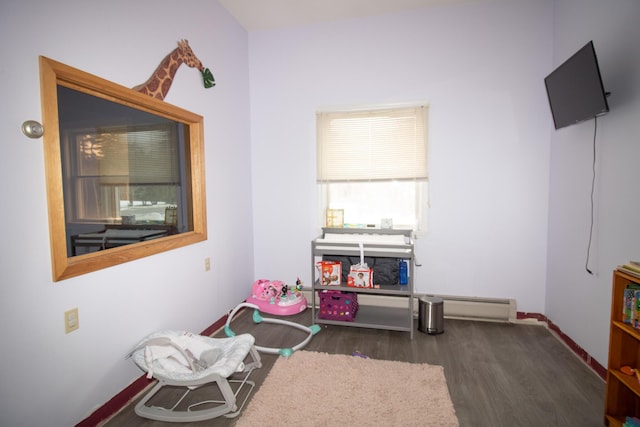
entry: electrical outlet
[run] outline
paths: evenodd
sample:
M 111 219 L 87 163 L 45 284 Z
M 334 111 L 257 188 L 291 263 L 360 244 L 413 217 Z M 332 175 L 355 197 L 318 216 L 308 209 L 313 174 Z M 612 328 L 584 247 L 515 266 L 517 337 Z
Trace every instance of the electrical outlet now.
M 210 261 L 210 257 L 206 257 L 204 261 L 205 269 L 205 271 L 209 271 L 211 267 Z
M 79 327 L 79 321 L 78 308 L 74 308 L 69 310 L 64 313 L 65 329 L 65 333 L 69 333 L 78 329 Z

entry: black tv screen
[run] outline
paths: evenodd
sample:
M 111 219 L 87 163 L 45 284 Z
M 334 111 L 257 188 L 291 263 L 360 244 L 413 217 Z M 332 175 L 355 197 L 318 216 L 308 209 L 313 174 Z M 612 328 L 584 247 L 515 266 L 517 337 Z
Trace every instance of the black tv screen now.
M 583 47 L 545 78 L 545 84 L 555 127 L 558 129 L 593 118 L 608 112 L 609 108 L 605 91 L 603 85 L 593 42 L 591 41 Z

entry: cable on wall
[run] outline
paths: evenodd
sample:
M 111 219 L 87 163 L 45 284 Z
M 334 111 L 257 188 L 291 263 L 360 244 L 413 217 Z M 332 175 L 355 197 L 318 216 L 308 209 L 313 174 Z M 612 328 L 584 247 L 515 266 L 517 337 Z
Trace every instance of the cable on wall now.
M 593 151 L 592 174 L 592 180 L 590 196 L 590 207 L 591 211 L 589 239 L 588 240 L 587 251 L 585 263 L 585 269 L 588 274 L 593 275 L 593 272 L 589 268 L 590 249 L 591 247 L 594 224 L 594 194 L 595 190 L 596 170 L 596 146 L 597 124 L 597 115 L 594 119 Z

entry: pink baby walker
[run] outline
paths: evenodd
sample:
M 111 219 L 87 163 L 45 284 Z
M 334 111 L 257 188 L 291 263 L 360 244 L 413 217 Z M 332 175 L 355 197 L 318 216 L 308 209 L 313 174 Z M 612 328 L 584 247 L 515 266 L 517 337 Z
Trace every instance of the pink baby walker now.
M 290 287 L 281 281 L 273 281 L 265 279 L 260 279 L 255 281 L 252 287 L 252 292 L 251 296 L 247 298 L 247 303 L 255 304 L 261 312 L 277 315 L 285 316 L 299 313 L 305 310 L 307 306 L 307 300 L 301 291 L 302 287 L 302 283 L 298 277 L 295 286 Z
M 254 323 L 271 323 L 294 327 L 307 333 L 306 339 L 291 347 L 286 348 L 264 347 L 253 344 L 258 351 L 270 354 L 279 354 L 285 357 L 290 357 L 293 352 L 305 347 L 312 337 L 320 331 L 320 327 L 314 324 L 308 327 L 294 322 L 276 318 L 262 318 L 261 312 L 284 316 L 297 314 L 305 310 L 307 305 L 307 300 L 301 291 L 302 283 L 298 277 L 295 287 L 290 287 L 283 282 L 261 279 L 254 282 L 252 289 L 252 295 L 244 302 L 236 306 L 228 316 L 224 329 L 227 336 L 231 337 L 235 336 L 230 325 L 234 316 L 241 308 L 246 307 L 254 309 L 253 316 Z

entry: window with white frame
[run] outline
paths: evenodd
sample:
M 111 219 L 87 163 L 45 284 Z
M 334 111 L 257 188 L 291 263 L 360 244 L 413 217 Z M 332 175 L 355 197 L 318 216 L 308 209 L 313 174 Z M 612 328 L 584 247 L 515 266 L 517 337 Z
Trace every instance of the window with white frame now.
M 383 218 L 391 218 L 394 228 L 412 229 L 417 232 L 426 230 L 428 190 L 427 133 L 428 106 L 423 105 L 418 106 L 360 111 L 317 112 L 317 180 L 320 198 L 319 204 L 323 226 L 327 209 L 339 209 L 344 211 L 344 223 L 348 226 L 371 226 L 380 227 Z

